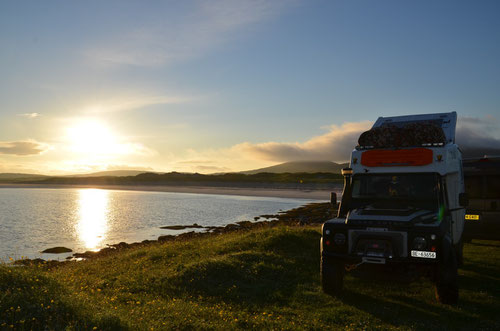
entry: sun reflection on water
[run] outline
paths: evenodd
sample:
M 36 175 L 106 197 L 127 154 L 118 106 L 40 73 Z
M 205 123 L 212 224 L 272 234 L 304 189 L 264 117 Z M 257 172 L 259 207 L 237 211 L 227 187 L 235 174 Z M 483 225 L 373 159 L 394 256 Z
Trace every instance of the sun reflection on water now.
M 96 250 L 101 242 L 103 241 L 108 228 L 109 208 L 109 192 L 105 190 L 93 189 L 81 189 L 79 192 L 79 219 L 77 227 L 78 236 L 88 250 Z

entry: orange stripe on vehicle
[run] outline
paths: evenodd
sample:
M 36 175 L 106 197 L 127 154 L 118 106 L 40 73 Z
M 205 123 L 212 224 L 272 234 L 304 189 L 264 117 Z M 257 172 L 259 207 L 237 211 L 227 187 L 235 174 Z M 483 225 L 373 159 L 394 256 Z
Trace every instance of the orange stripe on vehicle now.
M 361 158 L 361 164 L 368 167 L 397 166 L 421 166 L 431 164 L 433 161 L 433 151 L 426 148 L 413 148 L 411 149 L 385 150 L 375 150 L 363 151 Z

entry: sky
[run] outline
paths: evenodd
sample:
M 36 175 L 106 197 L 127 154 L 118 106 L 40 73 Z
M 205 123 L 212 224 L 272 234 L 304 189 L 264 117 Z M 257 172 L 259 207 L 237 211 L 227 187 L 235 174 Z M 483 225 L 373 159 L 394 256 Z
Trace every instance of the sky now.
M 379 116 L 387 116 L 457 111 L 458 115 L 457 142 L 464 150 L 500 154 L 500 1 L 303 0 L 273 1 L 212 0 L 208 1 L 0 1 L 0 172 L 64 174 L 123 169 L 211 173 L 254 169 L 288 161 L 313 160 L 347 161 L 360 133 L 368 129 Z

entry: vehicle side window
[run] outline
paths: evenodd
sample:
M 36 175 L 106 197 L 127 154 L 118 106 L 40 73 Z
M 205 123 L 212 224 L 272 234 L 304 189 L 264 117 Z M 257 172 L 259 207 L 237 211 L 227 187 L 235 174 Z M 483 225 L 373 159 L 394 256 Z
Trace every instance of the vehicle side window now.
M 468 194 L 469 198 L 481 198 L 482 177 L 478 176 L 469 176 L 465 177 L 465 192 Z
M 486 198 L 493 199 L 500 199 L 500 176 L 487 176 L 486 179 Z

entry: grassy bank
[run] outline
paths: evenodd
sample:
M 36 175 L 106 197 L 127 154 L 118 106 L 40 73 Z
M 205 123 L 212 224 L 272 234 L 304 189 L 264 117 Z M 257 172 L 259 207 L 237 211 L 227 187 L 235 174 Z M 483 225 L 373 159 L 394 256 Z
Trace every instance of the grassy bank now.
M 216 329 L 245 328 L 268 329 L 320 329 L 331 328 L 354 329 L 500 329 L 500 243 L 480 241 L 465 245 L 465 266 L 460 272 L 461 300 L 458 306 L 452 307 L 435 303 L 432 284 L 425 279 L 410 284 L 368 281 L 347 276 L 345 284 L 347 289 L 343 298 L 332 298 L 321 293 L 319 283 L 319 225 L 289 226 L 279 225 L 179 241 L 173 241 L 126 249 L 90 260 L 57 265 L 43 264 L 24 267 L 12 267 L 0 266 L 0 324 L 2 328 L 37 329 L 46 325 L 50 328 L 99 329 Z

